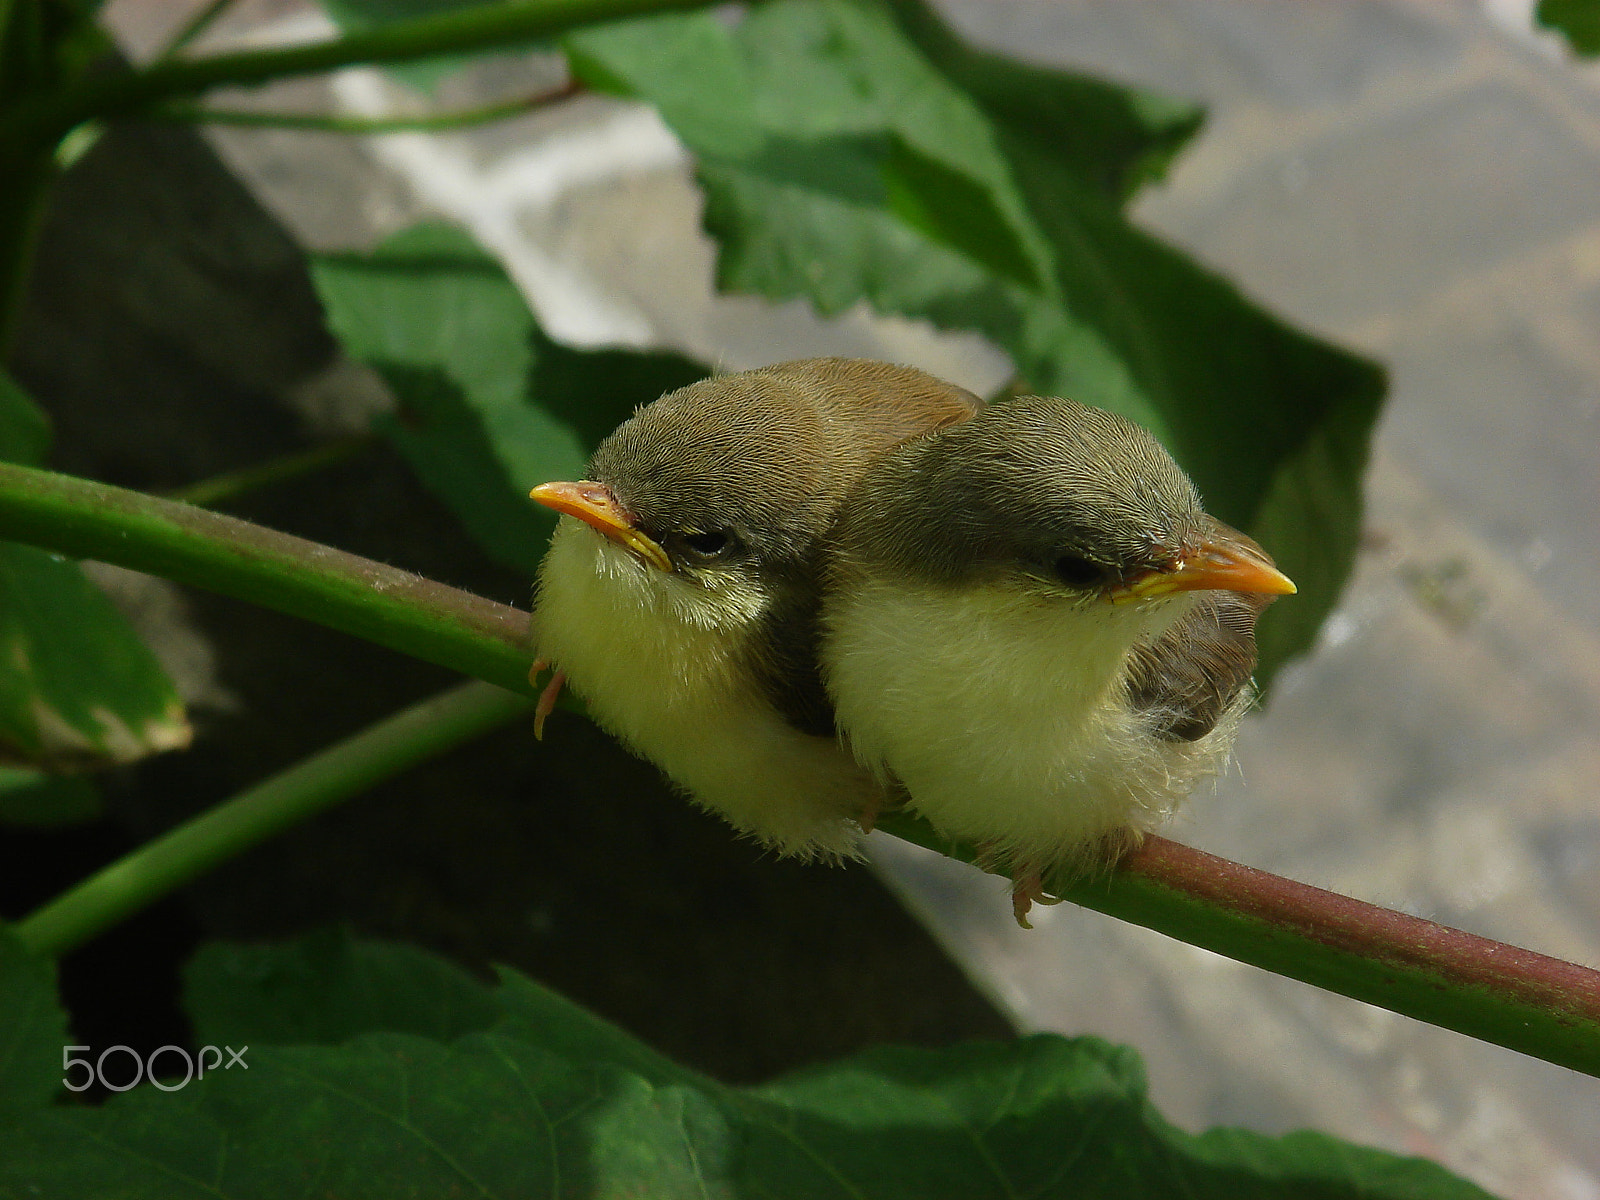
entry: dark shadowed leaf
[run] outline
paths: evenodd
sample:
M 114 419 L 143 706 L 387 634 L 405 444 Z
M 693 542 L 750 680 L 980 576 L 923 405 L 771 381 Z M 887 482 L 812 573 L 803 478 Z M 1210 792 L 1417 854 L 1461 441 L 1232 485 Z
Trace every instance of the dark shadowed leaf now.
M 166 1094 L 146 1085 L 95 1110 L 64 1111 L 39 1104 L 0 1126 L 0 1193 L 36 1197 L 233 1198 L 308 1195 L 385 1198 L 468 1196 L 493 1198 L 598 1197 L 920 1200 L 1035 1197 L 1039 1200 L 1168 1200 L 1483 1200 L 1485 1193 L 1435 1167 L 1307 1133 L 1275 1139 L 1235 1129 L 1191 1135 L 1170 1126 L 1150 1107 L 1137 1054 L 1096 1040 L 1044 1036 L 941 1050 L 880 1049 L 749 1090 L 725 1087 L 672 1064 L 617 1029 L 509 970 L 492 990 L 417 951 L 317 937 L 278 948 L 209 949 L 192 970 L 189 993 L 197 1028 L 237 1037 L 268 1027 L 220 992 L 239 985 L 247 1007 L 287 1000 L 317 1037 L 330 1029 L 303 1006 L 322 985 L 352 1025 L 433 1022 L 427 1008 L 445 996 L 450 1013 L 501 1014 L 495 1026 L 443 1041 L 398 1032 L 365 1032 L 337 1046 L 249 1046 L 246 1068 L 229 1068 Z M 395 989 L 405 1000 L 359 999 L 365 988 Z M 281 990 L 257 986 L 257 971 L 291 981 Z
M 0 1128 L 16 1112 L 45 1105 L 60 1092 L 63 1075 L 63 1047 L 71 1043 L 65 1014 L 57 1000 L 54 965 L 27 954 L 5 928 L 0 926 Z
M 354 939 L 345 930 L 329 929 L 290 943 L 249 944 L 209 943 L 200 949 L 184 970 L 184 1006 L 192 1016 L 196 1041 L 214 1044 L 335 1044 L 366 1032 L 408 1033 L 444 1041 L 491 1027 L 502 1011 L 487 987 L 451 963 L 406 944 Z

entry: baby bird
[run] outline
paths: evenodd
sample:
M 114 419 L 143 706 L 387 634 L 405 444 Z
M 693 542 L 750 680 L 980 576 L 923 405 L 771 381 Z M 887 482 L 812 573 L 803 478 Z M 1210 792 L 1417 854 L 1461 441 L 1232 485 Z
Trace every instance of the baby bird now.
M 1068 400 L 1026 396 L 990 406 L 973 419 L 905 445 L 879 460 L 847 497 L 826 560 L 820 656 L 827 691 L 853 751 L 879 778 L 903 784 L 911 807 L 946 836 L 976 845 L 989 863 L 1010 869 L 1019 924 L 1043 894 L 1043 872 L 1088 870 L 1114 859 L 1169 815 L 1196 783 L 1223 766 L 1252 693 L 1255 621 L 1274 596 L 1296 590 L 1254 541 L 1206 514 L 1192 482 L 1150 434 L 1124 418 Z
M 861 360 L 821 357 L 708 378 L 644 406 L 597 447 L 584 481 L 545 483 L 531 497 L 563 513 L 538 576 L 533 623 L 536 652 L 583 697 L 595 721 L 661 770 L 697 803 L 779 853 L 830 860 L 858 856 L 860 835 L 886 800 L 886 787 L 841 746 L 816 664 L 821 545 L 842 500 L 877 457 L 908 440 L 971 417 L 983 403 L 974 394 L 914 369 Z

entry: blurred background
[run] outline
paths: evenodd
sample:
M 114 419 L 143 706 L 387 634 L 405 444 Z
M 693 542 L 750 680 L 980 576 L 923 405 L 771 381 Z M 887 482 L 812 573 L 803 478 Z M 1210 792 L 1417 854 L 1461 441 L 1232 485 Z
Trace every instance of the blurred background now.
M 1209 120 L 1166 181 L 1136 202 L 1136 218 L 1290 321 L 1386 364 L 1393 380 L 1368 480 L 1365 543 L 1354 580 L 1314 652 L 1281 673 L 1268 706 L 1245 725 L 1234 771 L 1190 805 L 1170 836 L 1254 866 L 1581 963 L 1600 956 L 1600 68 L 1573 61 L 1518 0 L 1139 0 L 961 0 L 940 6 L 972 40 L 1018 57 L 1150 87 L 1204 104 Z M 882 1038 L 924 1042 L 1037 1028 L 1128 1041 L 1144 1054 L 1157 1107 L 1186 1129 L 1238 1123 L 1271 1133 L 1312 1125 L 1367 1144 L 1429 1156 L 1506 1197 L 1600 1200 L 1600 1082 L 1280 979 L 1067 904 L 1037 913 L 1032 934 L 1012 925 L 1004 882 L 877 836 L 874 868 L 928 932 L 919 933 L 867 874 L 767 862 L 671 797 L 581 721 L 557 719 L 535 765 L 525 730 L 418 773 L 422 780 L 335 813 L 195 891 L 169 921 L 174 960 L 201 933 L 272 934 L 331 917 L 442 947 L 468 962 L 515 961 L 672 1052 L 731 1078 L 753 1078 Z M 382 394 L 330 351 L 285 235 L 312 249 L 363 248 L 427 215 L 457 221 L 506 263 L 551 335 L 574 344 L 669 347 L 732 370 L 816 352 L 895 359 L 989 392 L 1009 378 L 1009 362 L 982 341 L 860 311 L 822 322 L 804 306 L 717 295 L 688 156 L 649 109 L 582 95 L 553 109 L 466 133 L 347 138 L 284 131 L 119 129 L 98 146 L 57 202 L 78 217 L 45 243 L 28 380 L 58 423 L 58 466 L 137 486 L 179 482 L 357 427 Z M 111 800 L 131 837 L 204 803 L 443 679 L 372 661 L 354 688 L 331 635 L 106 570 L 101 576 L 140 617 L 205 717 L 199 749 L 126 774 Z M 244 514 L 524 605 L 527 583 L 446 558 L 460 538 L 378 451 L 293 499 L 266 496 Z M 357 70 L 218 99 L 218 104 L 376 115 L 416 110 L 420 99 L 378 71 Z M 202 39 L 205 51 L 315 39 L 332 31 L 318 9 L 292 0 L 240 0 Z M 562 81 L 558 59 L 511 54 L 483 61 L 439 85 L 441 108 Z M 147 58 L 188 15 L 173 0 L 111 0 L 104 14 L 130 58 Z M 200 406 L 121 423 L 107 378 L 137 369 Z M 294 679 L 305 713 L 273 712 L 267 680 Z M 120 296 L 97 296 L 98 264 L 138 268 Z M 678 942 L 685 912 L 716 915 L 703 945 Z M 266 722 L 268 745 L 229 743 L 230 730 Z M 89 340 L 138 342 L 121 357 L 80 349 Z M 264 640 L 280 624 L 297 663 Z M 229 301 L 194 282 L 227 279 Z

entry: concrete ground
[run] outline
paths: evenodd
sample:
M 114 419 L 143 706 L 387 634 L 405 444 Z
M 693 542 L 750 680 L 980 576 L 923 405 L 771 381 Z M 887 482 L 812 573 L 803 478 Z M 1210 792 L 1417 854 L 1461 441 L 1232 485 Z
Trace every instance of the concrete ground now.
M 1370 0 L 1286 5 L 1264 0 L 958 0 L 948 11 L 973 38 L 1021 56 L 1159 88 L 1206 103 L 1211 119 L 1168 183 L 1139 201 L 1137 217 L 1280 313 L 1389 365 L 1394 381 L 1368 485 L 1368 536 L 1356 579 L 1313 654 L 1283 673 L 1270 710 L 1252 719 L 1240 741 L 1239 770 L 1188 809 L 1172 836 L 1256 866 L 1580 962 L 1600 962 L 1600 522 L 1600 76 L 1529 30 L 1526 6 L 1497 0 Z M 878 861 L 956 954 L 1023 1025 L 1128 1040 L 1147 1057 L 1156 1104 L 1186 1128 L 1233 1122 L 1272 1132 L 1313 1125 L 1362 1142 L 1431 1156 L 1508 1198 L 1600 1199 L 1600 1082 L 1306 988 L 1066 905 L 1044 913 L 1031 936 L 1012 927 L 1000 883 L 884 840 Z M 1006 376 L 1005 359 L 980 343 L 861 313 L 822 323 L 802 308 L 710 294 L 710 256 L 684 156 L 650 113 L 592 98 L 468 137 L 395 136 L 350 144 L 281 133 L 220 132 L 214 142 L 278 215 L 312 246 L 358 245 L 431 211 L 462 221 L 508 261 L 553 334 L 575 341 L 670 345 L 733 368 L 819 351 L 906 360 L 981 389 Z M 246 3 L 214 31 L 212 45 L 315 35 L 325 28 L 315 13 L 287 3 Z M 173 20 L 172 5 L 116 0 L 110 12 L 135 54 Z M 382 111 L 394 93 L 374 72 L 348 72 L 332 81 L 332 95 L 351 111 Z M 295 84 L 269 100 L 321 102 L 321 84 Z

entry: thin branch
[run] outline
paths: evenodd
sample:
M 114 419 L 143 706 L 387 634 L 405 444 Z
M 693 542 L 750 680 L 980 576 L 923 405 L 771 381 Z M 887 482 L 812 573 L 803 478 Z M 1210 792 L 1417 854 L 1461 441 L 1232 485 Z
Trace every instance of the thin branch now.
M 309 817 L 405 769 L 533 711 L 531 700 L 474 680 L 416 704 L 307 759 L 143 845 L 80 883 L 17 923 L 12 931 L 29 950 L 42 956 L 60 956 L 224 862 Z
M 466 109 L 410 116 L 368 117 L 322 114 L 299 114 L 215 109 L 187 102 L 174 102 L 154 108 L 148 115 L 154 119 L 239 127 L 285 129 L 353 135 L 377 135 L 405 132 L 440 132 L 472 127 L 518 116 L 569 99 L 585 90 L 575 79 L 552 89 Z
M 1461 931 L 1261 871 L 1153 835 L 1109 872 L 1085 879 L 1057 879 L 1048 890 L 1064 899 L 1239 961 L 1600 1078 L 1600 971 Z M 890 813 L 878 821 L 886 832 L 970 863 L 975 852 L 938 836 L 922 820 Z
M 534 694 L 526 676 L 531 662 L 526 613 L 379 563 L 193 506 L 53 473 L 0 462 L 0 537 L 35 544 L 77 557 L 102 560 L 226 594 L 309 619 L 527 695 Z
M 396 63 L 557 36 L 584 25 L 673 10 L 704 7 L 708 0 L 505 0 L 393 23 L 312 45 L 230 53 L 160 63 L 142 70 L 88 79 L 70 89 L 19 102 L 0 124 L 0 144 L 51 145 L 84 120 L 134 114 L 159 102 L 195 96 L 220 85 L 250 86 L 271 80 L 325 72 L 359 64 Z
M 246 468 L 211 477 L 167 492 L 168 499 L 200 507 L 216 507 L 238 497 L 342 462 L 372 448 L 374 441 L 370 434 L 356 434 L 334 439 L 302 451 L 286 455 Z
M 1152 837 L 1106 876 L 1062 884 L 1058 893 L 1078 903 L 1269 970 L 1593 1075 L 1600 1075 L 1600 972 L 1303 885 Z M 173 502 L 21 467 L 0 464 L 0 535 L 57 551 L 145 570 L 300 615 L 530 695 L 524 613 L 341 552 Z M 921 821 L 892 813 L 879 824 L 899 836 L 970 861 L 971 850 L 950 846 Z

